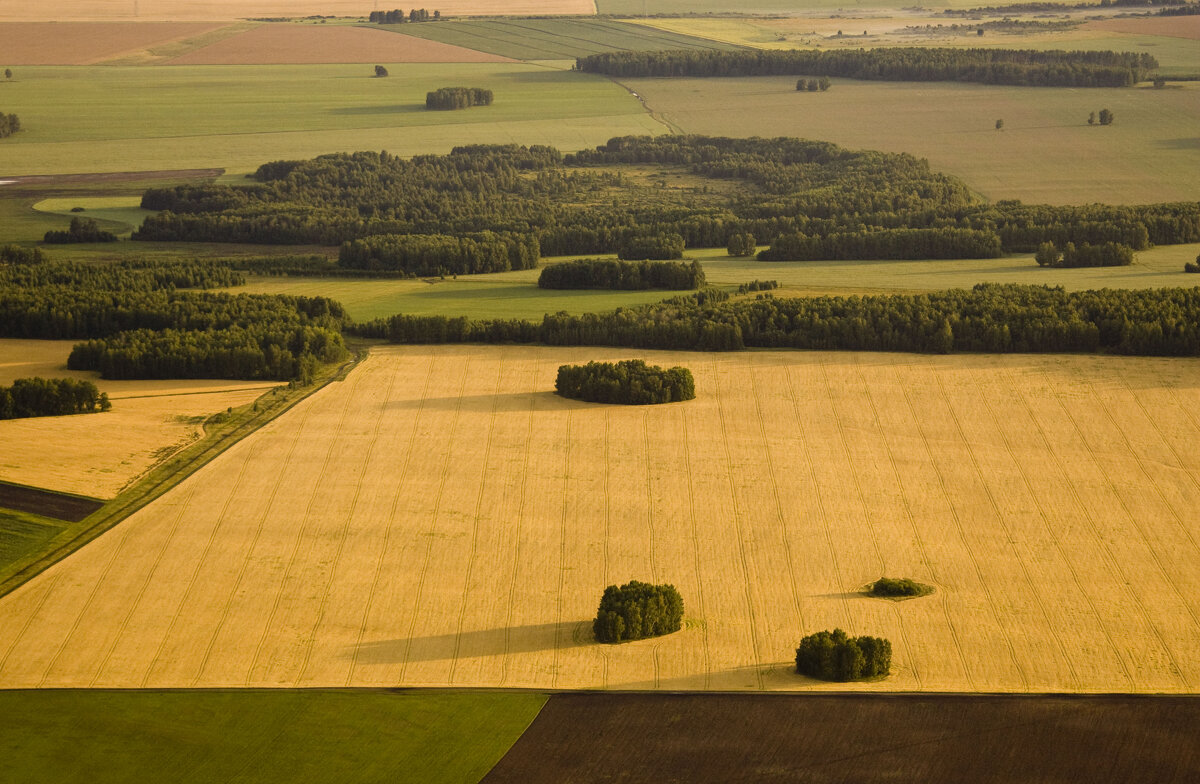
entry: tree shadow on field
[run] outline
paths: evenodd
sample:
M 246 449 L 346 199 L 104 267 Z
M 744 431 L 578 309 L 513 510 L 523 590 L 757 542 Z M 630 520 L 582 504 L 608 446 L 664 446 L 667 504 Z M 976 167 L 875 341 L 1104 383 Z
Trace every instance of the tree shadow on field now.
M 1162 139 L 1156 142 L 1157 146 L 1168 149 L 1187 150 L 1200 150 L 1200 137 L 1194 137 L 1190 138 Z
M 346 658 L 357 658 L 358 664 L 381 664 L 447 661 L 457 658 L 467 658 L 548 651 L 560 646 L 566 648 L 595 643 L 589 639 L 578 639 L 576 632 L 580 624 L 591 625 L 591 619 L 508 627 L 464 632 L 460 635 L 452 634 L 370 641 L 354 646 L 348 646 L 344 654 Z
M 422 112 L 427 110 L 423 104 L 404 104 L 400 105 L 382 105 L 343 107 L 330 109 L 329 113 L 335 115 L 355 116 L 366 115 L 401 114 Z
M 464 410 L 481 410 L 490 411 L 494 402 L 496 412 L 547 411 L 558 411 L 603 405 L 564 398 L 550 391 L 534 392 L 506 393 L 418 398 L 390 401 L 385 404 L 385 408 L 399 410 L 454 410 L 460 408 Z

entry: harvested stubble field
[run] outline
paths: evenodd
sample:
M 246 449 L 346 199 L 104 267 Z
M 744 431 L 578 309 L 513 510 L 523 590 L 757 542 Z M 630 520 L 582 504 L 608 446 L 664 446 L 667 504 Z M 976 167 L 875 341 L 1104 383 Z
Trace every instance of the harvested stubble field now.
M 251 18 L 298 18 L 318 16 L 365 17 L 372 11 L 381 10 L 373 0 L 67 0 L 55 5 L 53 12 L 55 18 L 60 21 L 123 20 L 231 20 Z M 445 16 L 504 15 L 589 15 L 597 12 L 593 0 L 442 0 L 437 7 Z M 37 3 L 8 2 L 0 6 L 0 20 L 33 21 L 45 20 L 47 13 L 45 6 Z
M 146 22 L 142 23 L 112 22 L 77 23 L 63 22 L 0 22 L 0 47 L 6 66 L 43 65 L 87 65 L 210 33 L 223 27 L 221 23 L 185 22 Z
M 325 26 L 302 24 L 267 24 L 194 50 L 168 61 L 169 65 L 257 65 L 335 63 L 446 63 L 505 62 L 507 58 L 420 37 L 392 33 L 382 30 L 341 25 Z
M 204 419 L 228 408 L 249 404 L 276 384 L 269 382 L 214 380 L 153 381 L 103 381 L 95 373 L 66 370 L 66 360 L 75 341 L 59 341 L 0 339 L 0 386 L 22 377 L 68 377 L 92 381 L 112 399 L 113 409 L 104 413 L 0 421 L 0 441 L 5 445 L 0 457 L 0 480 L 97 498 L 111 498 L 162 460 L 202 436 Z
M 1200 500 L 1198 361 L 1060 356 L 929 356 L 780 352 L 643 354 L 653 364 L 689 366 L 697 379 L 696 401 L 642 409 L 577 403 L 550 394 L 557 365 L 637 355 L 612 349 L 448 346 L 379 348 L 341 383 L 330 385 L 223 454 L 158 501 L 0 601 L 0 686 L 385 686 L 402 685 L 670 689 L 831 689 L 791 673 L 794 646 L 804 633 L 835 626 L 892 639 L 895 672 L 871 690 L 1195 692 L 1200 684 L 1200 579 L 1192 514 Z M 590 641 L 590 621 L 603 586 L 632 578 L 676 584 L 688 604 L 684 632 L 611 648 Z M 937 587 L 935 596 L 901 603 L 864 598 L 860 586 L 881 575 L 905 575 Z

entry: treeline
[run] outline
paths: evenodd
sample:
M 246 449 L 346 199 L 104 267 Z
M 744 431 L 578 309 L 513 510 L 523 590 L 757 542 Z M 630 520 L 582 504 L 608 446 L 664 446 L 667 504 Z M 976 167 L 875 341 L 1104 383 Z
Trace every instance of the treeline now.
M 596 640 L 603 643 L 614 643 L 664 635 L 681 629 L 684 607 L 682 598 L 672 584 L 654 584 L 632 581 L 621 586 L 611 585 L 606 588 L 593 623 L 593 630 Z
M 5 138 L 14 134 L 21 130 L 21 123 L 18 115 L 11 113 L 7 113 L 0 112 L 0 138 Z
M 763 261 L 878 259 L 952 259 L 998 258 L 1002 253 L 1000 236 L 992 232 L 969 229 L 940 228 L 936 229 L 884 229 L 810 237 L 800 233 L 789 234 L 778 237 L 769 249 L 759 252 L 757 258 Z
M 25 247 L 14 244 L 8 244 L 0 247 L 0 265 L 22 265 L 41 264 L 49 258 L 40 248 L 32 247 Z
M 565 397 L 591 402 L 636 405 L 660 404 L 695 399 L 695 382 L 689 369 L 677 366 L 669 369 L 647 365 L 643 360 L 626 360 L 614 363 L 602 362 L 590 362 L 585 365 L 564 365 L 559 367 L 555 385 L 557 393 Z
M 427 93 L 426 102 L 426 108 L 433 110 L 451 110 L 462 109 L 477 106 L 487 106 L 493 104 L 493 93 L 490 89 L 461 87 L 445 87 Z
M 53 244 L 115 242 L 119 239 L 111 232 L 100 229 L 95 219 L 75 217 L 71 220 L 68 231 L 47 231 L 44 236 L 44 243 Z
M 705 274 L 699 262 L 654 262 L 646 261 L 634 262 L 597 259 L 582 259 L 558 263 L 544 268 L 539 276 L 538 287 L 548 289 L 590 289 L 643 290 L 650 289 L 687 290 L 701 288 L 705 282 Z
M 1059 268 L 1125 266 L 1132 264 L 1134 256 L 1133 251 L 1129 246 L 1111 242 L 1098 245 L 1083 244 L 1077 247 L 1074 243 L 1068 243 L 1061 251 L 1052 243 L 1043 243 L 1035 255 L 1036 262 L 1041 266 Z
M 605 52 L 577 58 L 577 70 L 617 77 L 729 77 L 789 75 L 832 76 L 866 80 L 905 81 L 951 81 L 1030 86 L 1083 87 L 1127 87 L 1141 81 L 1159 65 L 1154 58 L 1146 54 L 1110 52 L 1015 50 L 1011 49 L 894 47 L 863 50 L 686 50 Z
M 1185 4 L 1188 0 L 1101 0 L 1097 3 L 1086 2 L 1070 4 L 1050 2 L 1029 2 L 964 9 L 946 9 L 941 12 L 946 15 L 973 16 L 985 15 L 990 16 L 1035 13 L 1053 13 L 1060 14 L 1066 10 L 1081 10 L 1114 7 L 1129 7 L 1168 6 Z
M 828 681 L 843 682 L 854 681 L 884 676 L 890 672 L 892 649 L 889 640 L 868 636 L 849 637 L 842 629 L 834 629 L 833 632 L 823 631 L 804 637 L 796 651 L 796 673 Z
M 401 9 L 395 9 L 388 11 L 371 11 L 368 18 L 370 23 L 383 24 L 396 24 L 422 22 L 441 19 L 441 11 L 435 10 L 431 13 L 425 9 L 411 9 L 407 14 Z
M 399 271 L 408 275 L 421 276 L 498 272 L 535 268 L 541 255 L 536 237 L 530 234 L 516 235 L 508 233 L 481 232 L 467 235 L 377 235 L 342 244 L 338 261 L 340 266 L 349 269 Z
M 0 420 L 7 419 L 70 415 L 106 411 L 112 408 L 107 393 L 101 393 L 94 384 L 88 381 L 65 378 L 52 379 L 36 378 L 15 379 L 10 387 L 0 387 Z
M 33 251 L 40 255 L 40 260 L 0 267 L 0 285 L 29 289 L 56 286 L 79 288 L 94 291 L 153 291 L 157 290 L 226 288 L 245 284 L 245 277 L 231 268 L 231 261 L 220 260 L 163 261 L 159 260 L 126 260 L 101 264 L 91 264 L 69 261 L 50 261 L 37 249 L 24 249 L 10 245 L 19 251 Z M 5 249 L 0 249 L 0 258 L 4 257 Z
M 740 350 L 746 347 L 914 352 L 1055 353 L 1070 352 L 1168 356 L 1200 356 L 1200 288 L 1068 292 L 1059 287 L 980 284 L 969 290 L 953 290 L 917 295 L 885 295 L 853 297 L 776 298 L 766 295 L 754 300 L 708 300 L 703 291 L 654 304 L 628 308 L 605 314 L 547 314 L 540 322 L 434 317 L 397 316 L 352 327 L 354 333 L 400 343 L 503 342 L 636 347 L 641 349 Z

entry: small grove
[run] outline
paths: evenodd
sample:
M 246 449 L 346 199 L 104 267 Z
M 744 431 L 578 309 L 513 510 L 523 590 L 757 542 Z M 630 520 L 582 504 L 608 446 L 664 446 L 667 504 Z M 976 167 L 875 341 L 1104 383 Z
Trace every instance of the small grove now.
M 705 282 L 705 274 L 699 262 L 656 262 L 644 261 L 634 262 L 597 259 L 580 259 L 556 264 L 543 268 L 538 280 L 538 287 L 546 289 L 591 289 L 636 290 L 658 289 L 671 290 L 692 290 L 701 288 Z
M 605 589 L 593 625 L 593 632 L 597 641 L 604 643 L 616 643 L 663 635 L 677 631 L 681 628 L 684 609 L 683 600 L 673 585 L 665 584 L 656 585 L 636 581 L 632 581 L 621 586 L 611 585 Z
M 657 404 L 683 401 L 695 398 L 695 386 L 693 376 L 688 369 L 676 366 L 669 369 L 648 365 L 643 360 L 626 360 L 614 363 L 602 362 L 590 362 L 585 365 L 564 365 L 559 367 L 555 384 L 556 392 L 565 397 L 591 402 L 636 405 Z
M 64 378 L 48 379 L 36 377 L 15 380 L 10 387 L 0 387 L 0 419 L 8 419 L 70 415 L 106 411 L 112 408 L 107 393 L 101 393 L 91 381 Z
M 426 108 L 432 110 L 455 110 L 469 108 L 475 106 L 490 106 L 494 98 L 492 90 L 481 88 L 455 87 L 444 87 L 428 93 L 426 97 Z
M 870 636 L 850 637 L 842 629 L 835 629 L 831 632 L 823 631 L 804 637 L 796 651 L 796 673 L 827 681 L 844 682 L 861 680 L 885 676 L 890 672 L 892 646 L 888 640 Z
M 11 113 L 7 113 L 0 112 L 0 138 L 6 138 L 20 131 L 21 129 L 21 123 L 18 115 Z

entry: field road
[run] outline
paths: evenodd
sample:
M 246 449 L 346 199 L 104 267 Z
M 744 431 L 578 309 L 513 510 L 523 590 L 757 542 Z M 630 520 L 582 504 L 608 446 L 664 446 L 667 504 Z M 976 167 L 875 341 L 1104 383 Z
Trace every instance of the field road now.
M 847 688 L 808 680 L 790 672 L 795 646 L 804 634 L 833 627 L 890 638 L 895 650 L 893 675 L 868 690 L 1150 692 L 1200 692 L 1200 360 L 1077 356 L 931 356 L 805 352 L 682 353 L 586 348 L 442 346 L 379 348 L 343 381 L 326 387 L 91 544 L 0 600 L 0 687 L 405 686 L 756 690 Z M 697 400 L 655 407 L 602 406 L 561 399 L 550 392 L 560 363 L 636 357 L 693 370 Z M 605 647 L 591 641 L 590 624 L 604 586 L 633 579 L 674 583 L 686 601 L 685 630 L 657 640 Z M 933 596 L 901 602 L 865 598 L 860 587 L 884 574 L 935 585 Z

